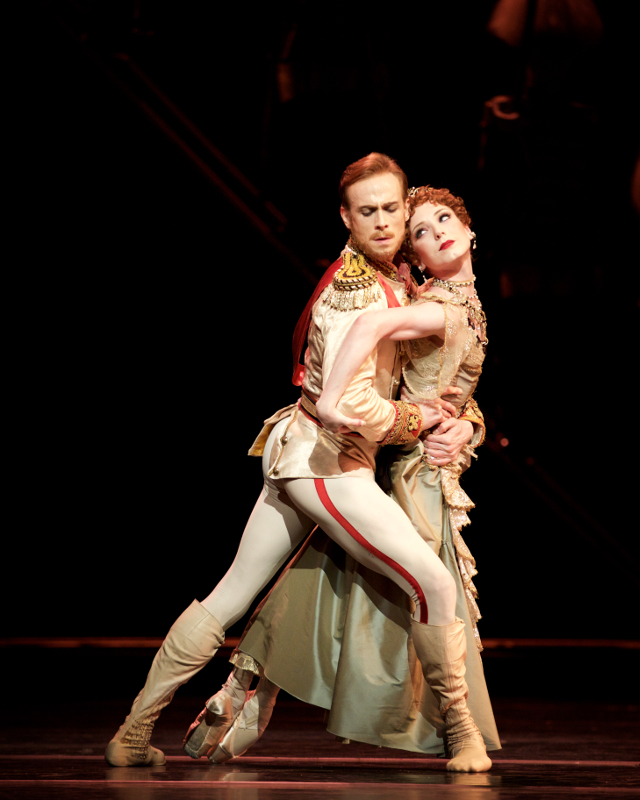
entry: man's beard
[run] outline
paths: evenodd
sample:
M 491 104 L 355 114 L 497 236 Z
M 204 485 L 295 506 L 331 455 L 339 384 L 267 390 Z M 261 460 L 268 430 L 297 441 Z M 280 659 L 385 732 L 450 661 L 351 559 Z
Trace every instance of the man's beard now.
M 399 244 L 396 245 L 397 240 L 395 239 L 391 241 L 383 254 L 372 251 L 371 246 L 371 242 L 364 243 L 360 241 L 352 235 L 351 238 L 355 245 L 368 257 L 376 261 L 381 261 L 392 262 L 394 257 L 399 249 Z

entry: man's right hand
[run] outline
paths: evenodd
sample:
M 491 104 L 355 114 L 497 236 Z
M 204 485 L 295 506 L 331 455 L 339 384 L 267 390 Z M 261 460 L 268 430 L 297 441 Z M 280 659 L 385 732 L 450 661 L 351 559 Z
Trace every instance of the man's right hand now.
M 335 406 L 331 408 L 321 397 L 316 404 L 316 413 L 324 428 L 334 433 L 350 433 L 356 428 L 364 425 L 365 421 L 361 419 L 348 417 L 340 412 Z

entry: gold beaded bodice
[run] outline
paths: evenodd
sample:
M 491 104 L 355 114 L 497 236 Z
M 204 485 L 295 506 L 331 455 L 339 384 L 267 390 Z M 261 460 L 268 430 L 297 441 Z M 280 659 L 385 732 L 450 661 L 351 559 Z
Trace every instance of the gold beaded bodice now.
M 485 354 L 486 336 L 486 320 L 477 297 L 453 294 L 447 298 L 434 294 L 426 293 L 417 303 L 436 302 L 442 304 L 445 315 L 445 340 L 435 336 L 403 342 L 403 378 L 406 386 L 414 399 L 433 399 L 441 396 L 447 386 L 458 386 L 462 391 L 462 395 L 455 397 L 445 397 L 459 408 L 473 393 L 481 373 Z

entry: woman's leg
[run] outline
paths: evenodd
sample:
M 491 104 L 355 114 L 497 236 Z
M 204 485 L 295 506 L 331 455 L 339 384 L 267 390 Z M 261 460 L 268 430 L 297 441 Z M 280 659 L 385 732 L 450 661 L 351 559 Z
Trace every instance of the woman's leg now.
M 246 703 L 216 748 L 209 751 L 208 756 L 211 763 L 223 763 L 233 758 L 241 755 L 260 739 L 270 720 L 279 688 L 264 676 L 260 680 L 255 691 L 248 694 Z
M 222 688 L 208 700 L 203 710 L 189 728 L 184 740 L 184 751 L 193 758 L 198 758 L 205 755 L 214 750 L 228 731 L 242 710 L 247 698 L 247 694 L 254 676 L 253 672 L 236 667 L 232 671 Z

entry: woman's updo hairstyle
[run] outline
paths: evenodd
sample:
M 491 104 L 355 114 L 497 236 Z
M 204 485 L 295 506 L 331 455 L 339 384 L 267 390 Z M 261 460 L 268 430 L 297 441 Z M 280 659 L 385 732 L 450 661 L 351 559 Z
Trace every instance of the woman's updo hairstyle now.
M 436 188 L 429 186 L 424 186 L 417 188 L 409 189 L 409 211 L 410 217 L 404 242 L 400 252 L 404 259 L 415 265 L 419 264 L 420 260 L 411 245 L 409 229 L 410 222 L 417 208 L 426 203 L 448 206 L 464 225 L 471 226 L 471 218 L 461 198 L 454 195 L 446 188 Z

